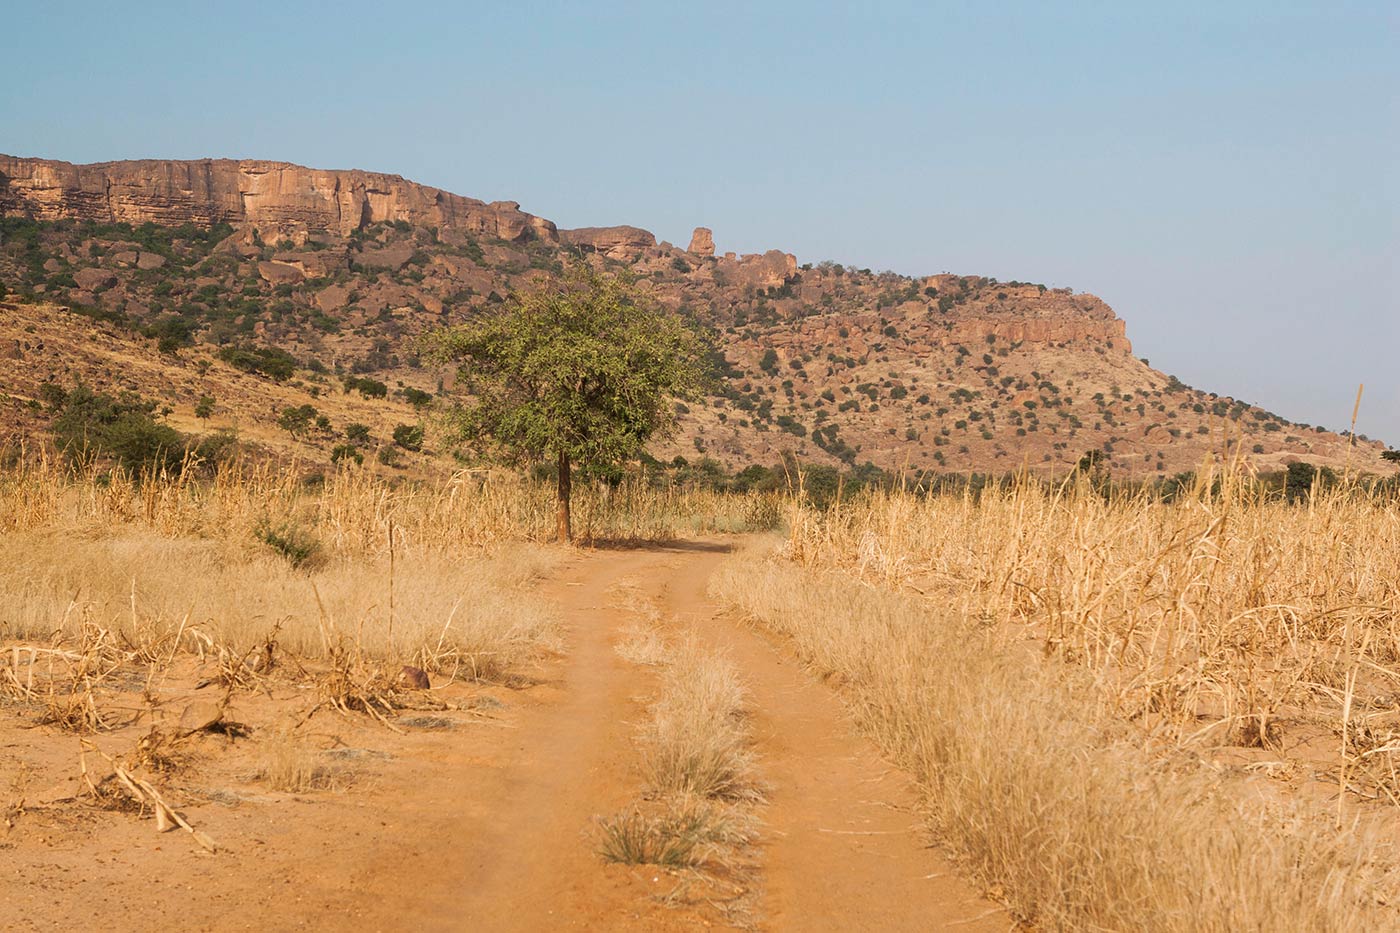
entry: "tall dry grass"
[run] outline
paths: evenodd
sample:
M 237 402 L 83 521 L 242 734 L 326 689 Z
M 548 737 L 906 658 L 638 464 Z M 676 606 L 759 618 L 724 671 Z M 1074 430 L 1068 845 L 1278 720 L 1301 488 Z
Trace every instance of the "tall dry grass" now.
M 1394 853 L 1373 836 L 1301 806 L 1269 802 L 1247 785 L 1189 759 L 1161 760 L 1145 754 L 1129 728 L 1096 714 L 1093 676 L 1084 668 L 1045 664 L 1032 653 L 1012 648 L 987 617 L 821 569 L 821 555 L 798 550 L 797 556 L 816 567 L 746 555 L 728 562 L 713 581 L 714 593 L 758 623 L 787 637 L 802 659 L 841 682 L 865 729 L 920 783 L 928 813 L 944 838 L 987 885 L 999 887 L 1015 913 L 1043 929 L 1203 931 L 1357 931 L 1395 928 L 1397 915 L 1385 902 Z M 893 508 L 961 511 L 962 506 L 888 502 L 872 507 L 871 517 L 888 518 Z M 990 507 L 1022 515 L 1003 501 Z M 978 544 L 964 539 L 961 546 L 976 554 Z
M 1104 499 L 1085 484 L 1048 488 L 1034 481 L 957 498 L 878 493 L 822 511 L 794 508 L 787 554 L 792 563 L 813 570 L 833 569 L 863 581 L 917 593 L 956 614 L 1002 626 L 1008 638 L 1033 640 L 1045 653 L 1087 670 L 1099 687 L 1091 696 L 1104 713 L 1140 724 L 1139 738 L 1150 745 L 1268 744 L 1279 725 L 1302 718 L 1337 725 L 1349 696 L 1358 715 L 1400 739 L 1400 587 L 1400 505 L 1394 497 L 1366 495 L 1345 487 L 1317 493 L 1302 504 L 1288 504 L 1229 472 L 1203 472 L 1194 491 L 1171 503 L 1142 496 Z
M 554 537 L 553 489 L 508 475 L 464 472 L 434 483 L 393 483 L 367 470 L 345 469 L 329 474 L 321 485 L 309 486 L 296 469 L 236 462 L 220 467 L 211 479 L 192 471 L 137 479 L 125 474 L 75 474 L 51 461 L 29 461 L 0 472 L 0 533 L 61 526 L 95 531 L 136 524 L 164 534 L 246 540 L 265 524 L 295 521 L 309 529 L 333 552 L 343 555 L 387 554 L 387 528 L 392 521 L 399 549 L 456 553 L 504 541 L 549 541 Z M 582 542 L 664 540 L 687 534 L 771 529 L 779 518 L 779 499 L 770 495 L 727 495 L 699 489 L 655 489 L 635 480 L 615 486 L 575 483 L 574 514 L 576 533 Z
M 280 646 L 304 656 L 319 657 L 345 638 L 372 657 L 399 659 L 428 669 L 484 676 L 501 672 L 552 641 L 554 626 L 547 610 L 526 592 L 554 559 L 551 551 L 528 545 L 555 534 L 551 491 L 511 477 L 462 474 L 437 484 L 393 484 L 367 471 L 346 469 L 310 487 L 292 470 L 233 463 L 204 478 L 195 472 L 138 478 L 122 474 L 76 474 L 50 461 L 23 461 L 0 475 L 0 638 L 46 639 L 91 621 L 131 642 L 184 628 L 190 638 L 207 636 L 238 649 L 275 634 Z M 634 482 L 614 487 L 579 485 L 575 506 L 576 526 L 585 540 L 656 540 L 693 532 L 741 529 L 774 521 L 778 504 L 772 497 L 726 497 L 699 491 L 652 490 Z
M 1386 836 L 1388 803 L 1400 799 L 1400 510 L 1394 497 L 1343 485 L 1292 504 L 1266 494 L 1238 471 L 1207 469 L 1193 489 L 1170 503 L 1145 495 L 1104 497 L 1086 481 L 1056 487 L 1030 480 L 959 497 L 875 492 L 819 510 L 791 502 L 788 537 L 771 561 L 733 560 L 715 582 L 717 594 L 762 624 L 789 637 L 803 657 L 844 684 L 867 729 L 919 778 L 940 834 L 1025 917 L 1048 929 L 1357 930 L 1400 927 L 1394 908 L 1396 853 Z M 1244 759 L 1264 770 L 1217 765 Z M 1297 783 L 1260 778 L 1275 769 Z

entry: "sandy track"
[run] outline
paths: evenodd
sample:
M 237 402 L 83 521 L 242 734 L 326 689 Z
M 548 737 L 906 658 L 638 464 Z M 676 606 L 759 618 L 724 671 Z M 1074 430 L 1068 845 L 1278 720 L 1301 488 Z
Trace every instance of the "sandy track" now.
M 471 855 L 473 883 L 460 918 L 471 929 L 514 930 L 590 929 L 603 930 L 694 928 L 699 917 L 662 908 L 648 897 L 670 887 L 650 871 L 602 865 L 590 830 L 594 817 L 617 811 L 637 792 L 632 724 L 641 718 L 645 675 L 618 658 L 612 648 L 628 614 L 608 603 L 607 590 L 626 579 L 660 604 L 668 628 L 694 630 L 702 640 L 728 652 L 752 690 L 755 735 L 762 772 L 772 791 L 763 813 L 759 921 L 763 929 L 802 931 L 909 930 L 1007 930 L 1010 921 L 956 875 L 950 865 L 923 842 L 907 781 L 850 727 L 835 696 L 767 642 L 720 613 L 706 595 L 707 580 L 723 556 L 724 546 L 697 542 L 663 549 L 591 552 L 574 563 L 553 589 L 570 629 L 570 652 L 562 670 L 554 703 L 531 710 L 519 723 L 517 760 L 506 772 L 500 818 L 476 837 L 487 843 Z
M 666 548 L 580 551 L 564 562 L 545 592 L 558 602 L 568 634 L 568 652 L 539 670 L 540 684 L 521 691 L 492 690 L 506 705 L 486 721 L 470 720 L 450 732 L 391 733 L 365 718 L 319 717 L 310 727 L 319 741 L 358 752 L 355 781 L 344 794 L 263 795 L 240 806 L 192 805 L 189 815 L 222 844 L 218 856 L 200 856 L 180 834 L 154 835 L 148 820 L 100 820 L 81 811 L 26 817 L 14 835 L 0 837 L 0 929 L 441 931 L 686 930 L 719 924 L 716 913 L 664 907 L 658 901 L 677 880 L 651 868 L 607 865 L 597 856 L 596 818 L 623 810 L 641 791 L 634 738 L 654 675 L 619 658 L 613 647 L 631 617 L 608 592 L 626 580 L 661 607 L 664 625 L 727 651 L 752 690 L 753 728 L 762 776 L 771 789 L 757 855 L 757 925 L 772 931 L 1006 930 L 1011 924 L 922 842 L 907 784 L 848 723 L 835 696 L 775 647 L 716 610 L 705 594 L 707 580 L 724 555 L 724 544 L 694 541 Z M 0 753 L 33 754 L 34 745 L 0 741 Z

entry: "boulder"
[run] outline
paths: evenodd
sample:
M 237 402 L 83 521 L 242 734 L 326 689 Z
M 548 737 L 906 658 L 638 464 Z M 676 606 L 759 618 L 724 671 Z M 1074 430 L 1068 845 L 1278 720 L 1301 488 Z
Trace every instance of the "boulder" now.
M 116 276 L 105 270 L 94 268 L 87 268 L 77 271 L 74 275 L 74 279 L 80 288 L 86 291 L 93 292 L 114 286 L 118 283 Z
M 394 271 L 398 271 L 404 268 L 412 257 L 415 251 L 414 247 L 410 244 L 396 244 L 379 249 L 365 250 L 357 254 L 352 254 L 352 258 L 355 264 L 368 268 L 384 269 Z
M 301 270 L 290 264 L 273 261 L 262 261 L 257 264 L 258 272 L 261 278 L 273 285 L 288 284 L 295 284 L 301 282 L 304 276 Z
M 711 257 L 716 253 L 711 229 L 704 227 L 696 227 L 694 231 L 687 252 L 706 257 Z
M 656 239 L 649 231 L 628 225 L 605 227 L 590 227 L 559 231 L 560 239 L 567 245 L 585 248 L 615 259 L 630 261 L 642 255 L 646 250 L 656 246 Z

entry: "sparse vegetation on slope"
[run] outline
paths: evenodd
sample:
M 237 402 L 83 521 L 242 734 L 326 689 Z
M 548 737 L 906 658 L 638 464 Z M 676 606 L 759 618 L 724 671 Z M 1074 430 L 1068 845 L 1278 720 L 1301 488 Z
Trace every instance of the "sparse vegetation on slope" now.
M 152 348 L 170 368 L 182 368 L 211 350 L 273 394 L 295 382 L 317 392 L 335 382 L 369 400 L 405 399 L 417 409 L 451 381 L 419 357 L 411 338 L 438 327 L 490 320 L 513 298 L 581 257 L 594 270 L 632 274 L 648 298 L 707 329 L 715 339 L 713 362 L 726 381 L 680 415 L 680 434 L 652 451 L 664 460 L 701 451 L 735 469 L 787 453 L 824 465 L 871 463 L 885 469 L 1007 472 L 1023 464 L 1048 474 L 1069 469 L 1086 448 L 1103 450 L 1116 476 L 1168 478 L 1224 446 L 1225 433 L 1264 469 L 1281 469 L 1295 456 L 1337 468 L 1349 455 L 1346 437 L 1286 419 L 1243 401 L 1193 389 L 1133 356 L 1120 320 L 1094 296 L 1027 283 L 944 274 L 915 278 L 828 263 L 802 265 L 781 252 L 735 257 L 692 254 L 631 229 L 560 232 L 523 214 L 500 223 L 494 206 L 477 205 L 492 218 L 482 226 L 371 219 L 352 230 L 299 227 L 280 233 L 270 226 L 166 227 L 61 219 L 0 218 L 0 272 L 14 313 L 28 316 L 36 301 L 59 304 L 85 317 L 82 327 L 100 327 Z M 1363 468 L 1379 471 L 1382 446 L 1361 437 L 1350 456 Z M 127 387 L 151 396 L 148 386 L 96 386 L 111 393 Z M 407 193 L 425 190 L 395 178 L 393 188 Z M 18 329 L 19 352 L 36 352 Z

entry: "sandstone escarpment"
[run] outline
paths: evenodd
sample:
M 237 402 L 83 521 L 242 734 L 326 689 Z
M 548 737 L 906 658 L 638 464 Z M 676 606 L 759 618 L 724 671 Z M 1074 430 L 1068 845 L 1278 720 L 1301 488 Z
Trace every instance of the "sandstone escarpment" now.
M 1093 294 L 971 275 L 908 276 L 827 262 L 803 264 L 783 250 L 715 255 L 713 233 L 698 227 L 683 250 L 633 225 L 560 229 L 511 202 L 486 203 L 377 173 L 312 170 L 285 163 L 224 160 L 77 165 L 0 157 L 0 284 L 28 313 L 39 304 L 72 308 L 79 327 L 121 327 L 131 340 L 158 342 L 173 368 L 189 357 L 274 347 L 304 364 L 306 384 L 323 394 L 333 372 L 427 391 L 453 374 L 432 372 L 413 353 L 413 335 L 429 328 L 491 314 L 510 296 L 575 262 L 627 274 L 659 303 L 698 321 L 715 337 L 717 366 L 727 376 L 704 405 L 691 405 L 676 439 L 653 453 L 664 460 L 713 456 L 734 467 L 786 454 L 830 464 L 996 471 L 1024 462 L 1050 471 L 1071 469 L 1086 449 L 1111 454 L 1114 471 L 1162 476 L 1194 467 L 1212 450 L 1223 418 L 1263 468 L 1276 468 L 1291 456 L 1326 456 L 1343 441 L 1331 433 L 1295 424 L 1243 402 L 1193 391 L 1133 356 L 1123 320 Z M 65 380 L 64 359 L 55 356 L 36 377 Z M 22 344 L 27 374 L 38 349 Z M 158 396 L 151 385 L 131 389 Z
M 559 242 L 554 223 L 521 211 L 517 202 L 484 202 L 410 182 L 398 176 L 360 171 L 316 170 L 281 162 L 220 159 L 186 161 L 146 160 L 77 165 L 65 162 L 0 155 L 0 213 L 50 220 L 71 218 L 109 223 L 210 226 L 221 222 L 260 229 L 266 239 L 300 229 L 348 235 L 373 223 L 401 221 L 417 226 L 451 229 L 513 241 L 532 239 Z

